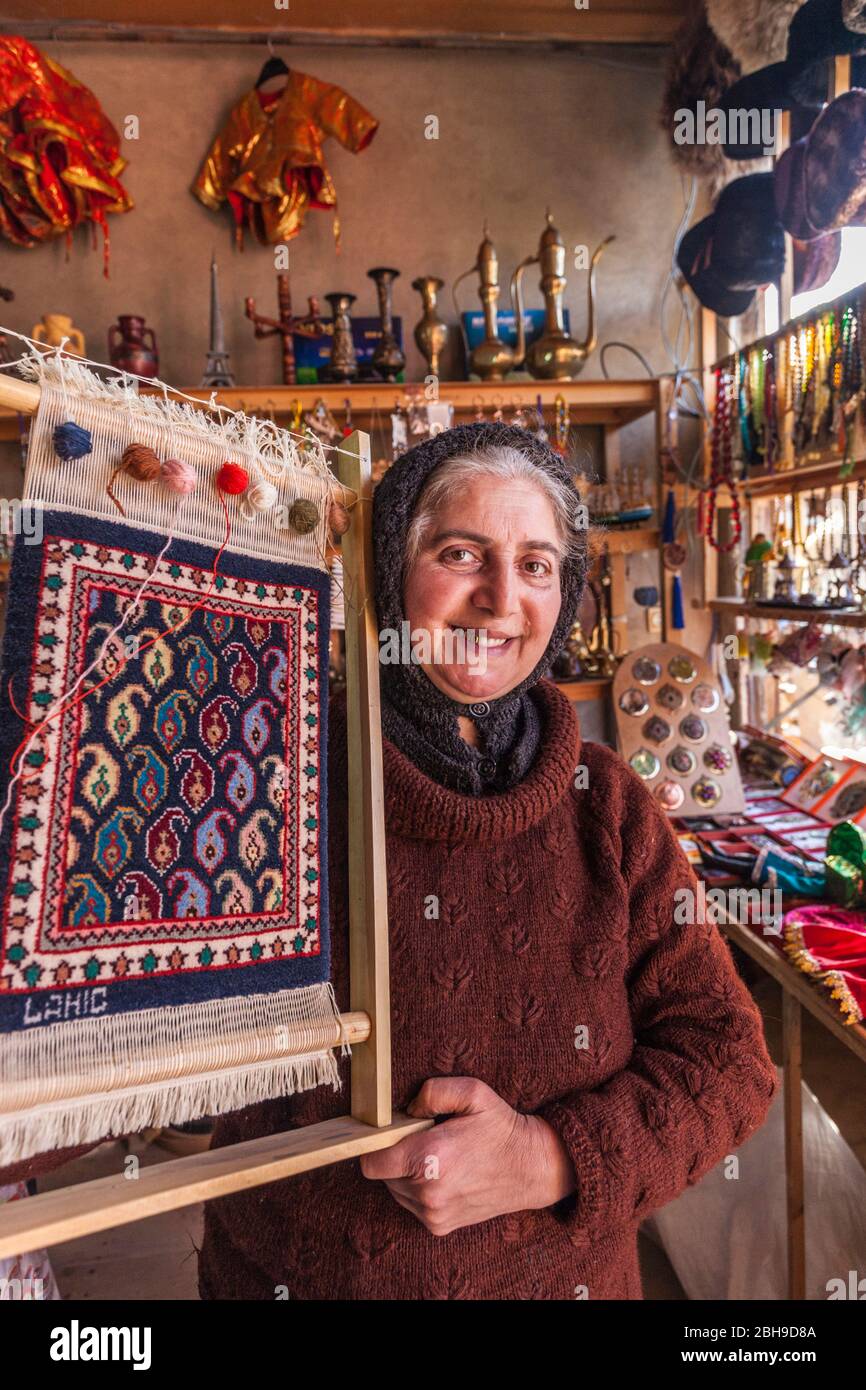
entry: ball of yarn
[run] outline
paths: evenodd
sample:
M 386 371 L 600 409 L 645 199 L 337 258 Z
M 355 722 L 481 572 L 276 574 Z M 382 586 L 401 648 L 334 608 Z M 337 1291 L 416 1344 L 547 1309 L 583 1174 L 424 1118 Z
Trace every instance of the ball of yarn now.
M 310 500 L 298 497 L 292 504 L 289 511 L 289 523 L 300 534 L 307 534 L 313 530 L 319 521 L 319 510 L 315 503 Z
M 120 467 L 138 481 L 150 482 L 157 478 L 161 471 L 161 463 L 155 452 L 147 446 L 133 442 L 122 453 Z
M 244 492 L 249 484 L 249 475 L 246 469 L 235 463 L 227 462 L 220 469 L 216 478 L 217 486 L 223 491 L 231 495 L 238 495 Z
M 87 456 L 92 450 L 92 436 L 90 431 L 70 421 L 55 426 L 53 433 L 53 442 L 56 453 L 64 462 Z
M 256 479 L 251 483 L 247 492 L 247 499 L 251 507 L 258 512 L 263 512 L 271 509 L 275 504 L 279 496 L 277 487 L 269 481 L 264 479 Z
M 341 503 L 333 501 L 329 510 L 329 528 L 336 537 L 341 537 L 348 531 L 350 524 L 350 516 L 346 507 Z
M 176 458 L 165 459 L 162 465 L 162 477 L 165 484 L 169 489 L 183 495 L 192 493 L 196 487 L 197 477 L 194 467 L 184 461 Z

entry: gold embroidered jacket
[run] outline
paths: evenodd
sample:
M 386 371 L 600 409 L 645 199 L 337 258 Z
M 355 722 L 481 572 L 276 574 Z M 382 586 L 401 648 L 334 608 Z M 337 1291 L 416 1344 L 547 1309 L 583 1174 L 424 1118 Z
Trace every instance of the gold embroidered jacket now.
M 216 210 L 228 199 L 234 215 L 237 241 L 241 245 L 245 225 L 261 243 L 273 245 L 287 241 L 300 233 L 308 208 L 336 209 L 336 190 L 323 156 L 323 141 L 332 135 L 347 149 L 357 154 L 371 141 L 379 121 L 343 90 L 304 73 L 291 70 L 284 88 L 271 98 L 253 88 L 235 107 L 207 154 L 191 189 L 207 207 Z M 335 237 L 339 231 L 335 216 Z

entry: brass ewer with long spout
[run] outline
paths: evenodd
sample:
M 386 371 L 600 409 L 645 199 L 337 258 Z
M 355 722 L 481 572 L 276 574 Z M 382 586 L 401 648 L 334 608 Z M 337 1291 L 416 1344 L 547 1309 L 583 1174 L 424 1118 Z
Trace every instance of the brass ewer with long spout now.
M 605 239 L 596 250 L 590 262 L 588 293 L 588 336 L 582 344 L 567 334 L 564 327 L 562 298 L 566 286 L 565 267 L 566 246 L 548 211 L 546 227 L 541 236 L 537 255 L 526 258 L 515 270 L 511 283 L 511 295 L 517 326 L 517 344 L 514 366 L 524 365 L 533 378 L 549 380 L 573 380 L 579 375 L 597 342 L 595 325 L 596 267 L 605 247 L 615 239 L 612 235 Z M 542 271 L 540 286 L 545 302 L 545 324 L 541 336 L 526 349 L 522 281 L 525 270 L 532 264 L 538 264 Z
M 460 281 L 477 272 L 480 282 L 478 292 L 484 312 L 485 337 L 472 351 L 468 360 L 469 371 L 485 381 L 502 381 L 515 366 L 515 353 L 498 335 L 497 307 L 500 291 L 498 257 L 485 222 L 482 242 L 479 247 L 475 264 L 456 278 L 452 288 L 452 297 L 458 324 L 462 321 L 456 293 Z

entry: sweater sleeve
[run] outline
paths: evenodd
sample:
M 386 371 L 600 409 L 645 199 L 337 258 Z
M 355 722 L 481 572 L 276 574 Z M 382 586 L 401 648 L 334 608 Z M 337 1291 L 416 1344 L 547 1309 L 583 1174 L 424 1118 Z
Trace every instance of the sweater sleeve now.
M 612 843 L 612 853 L 619 856 L 629 904 L 628 995 L 635 1045 L 628 1065 L 596 1089 L 565 1093 L 536 1112 L 554 1128 L 568 1149 L 577 1177 L 577 1191 L 551 1209 L 577 1243 L 599 1230 L 640 1220 L 701 1178 L 764 1121 L 779 1081 L 766 1047 L 759 1011 L 736 970 L 728 947 L 714 923 L 694 921 L 701 911 L 688 912 L 686 890 L 694 896 L 698 881 L 663 813 L 630 769 L 623 769 L 619 843 Z M 611 830 L 599 824 L 599 832 L 613 841 Z M 604 820 L 611 826 L 610 805 Z
M 46 1151 L 5 1167 L 0 1167 L 0 1187 L 42 1176 L 57 1169 L 90 1151 L 104 1141 L 100 1140 L 77 1146 Z

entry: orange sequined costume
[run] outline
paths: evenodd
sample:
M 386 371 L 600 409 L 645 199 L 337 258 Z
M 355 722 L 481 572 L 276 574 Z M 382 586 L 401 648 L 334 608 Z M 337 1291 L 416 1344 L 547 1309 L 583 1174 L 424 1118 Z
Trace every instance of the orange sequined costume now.
M 134 204 L 117 177 L 127 164 L 119 155 L 119 137 L 93 93 L 60 65 L 19 36 L 0 36 L 0 232 L 18 246 L 31 247 L 60 235 L 70 235 L 77 226 L 89 222 L 102 228 L 106 275 L 108 271 L 109 241 L 106 213 L 128 211 Z
M 378 120 L 342 89 L 292 69 L 282 90 L 270 95 L 252 89 L 238 102 L 210 149 L 193 184 L 193 192 L 209 208 L 216 211 L 227 199 L 234 215 L 237 245 L 242 246 L 245 226 L 261 243 L 271 245 L 287 242 L 301 231 L 308 208 L 336 210 L 336 190 L 321 149 L 325 138 L 331 135 L 354 154 L 367 147 L 378 127 Z M 335 216 L 335 238 L 339 230 Z

